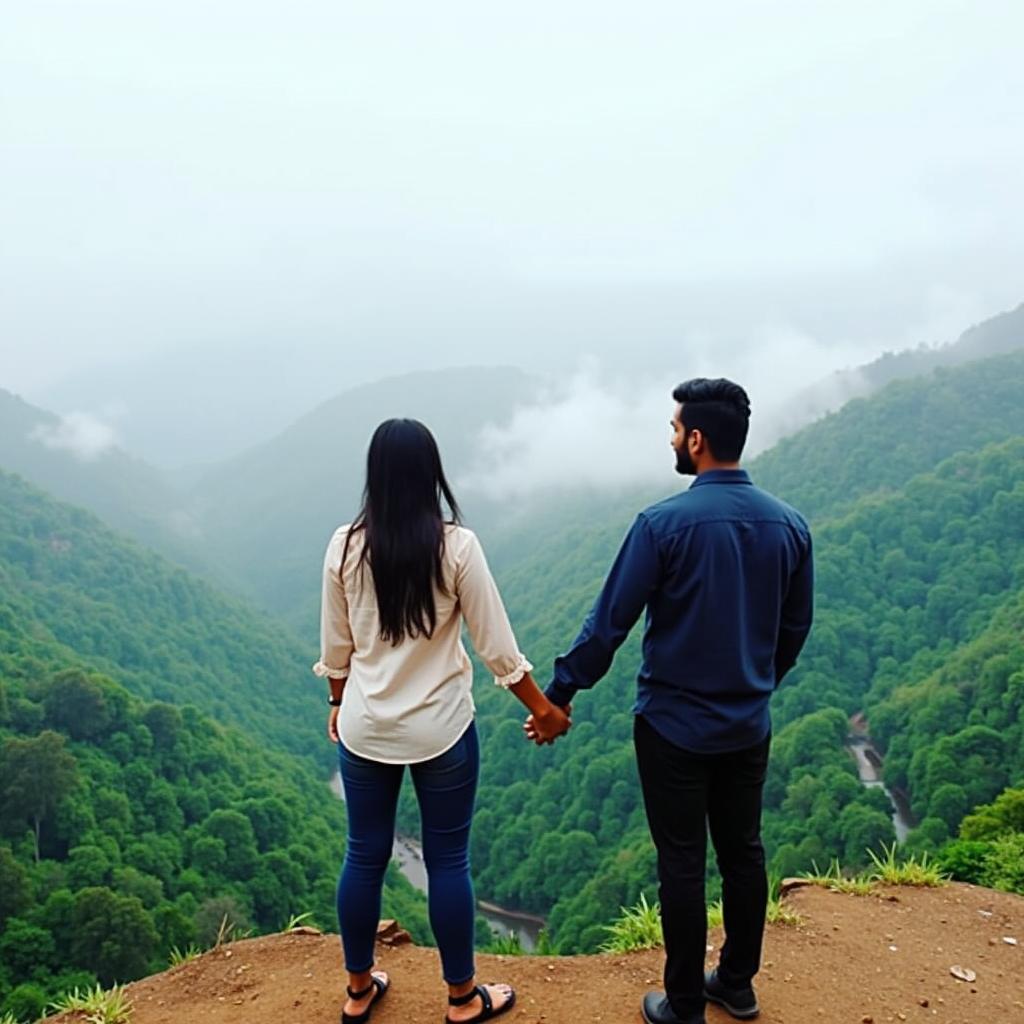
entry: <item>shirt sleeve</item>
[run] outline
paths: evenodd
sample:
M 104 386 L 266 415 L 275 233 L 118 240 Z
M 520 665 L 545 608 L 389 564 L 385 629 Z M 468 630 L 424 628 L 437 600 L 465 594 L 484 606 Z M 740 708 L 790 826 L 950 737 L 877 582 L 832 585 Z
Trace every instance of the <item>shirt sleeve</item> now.
M 469 533 L 469 541 L 457 566 L 455 586 L 457 595 L 474 650 L 494 676 L 497 685 L 507 688 L 521 681 L 524 675 L 534 668 L 519 650 L 498 589 L 489 569 L 482 547 L 474 534 Z
M 553 681 L 544 692 L 552 702 L 563 707 L 570 703 L 578 690 L 590 688 L 608 671 L 617 650 L 632 629 L 660 580 L 661 562 L 657 545 L 648 519 L 641 512 L 625 537 L 601 591 L 578 636 L 568 651 L 555 660 Z
M 340 573 L 341 554 L 344 543 L 345 532 L 340 532 L 332 538 L 325 554 L 323 569 L 321 614 L 321 642 L 320 659 L 311 667 L 315 675 L 335 679 L 344 679 L 348 678 L 351 655 L 354 648 L 347 601 Z
M 805 643 L 811 627 L 813 616 L 814 581 L 812 543 L 808 532 L 804 555 L 790 581 L 788 590 L 782 606 L 779 633 L 776 649 L 775 662 L 776 687 L 794 665 Z

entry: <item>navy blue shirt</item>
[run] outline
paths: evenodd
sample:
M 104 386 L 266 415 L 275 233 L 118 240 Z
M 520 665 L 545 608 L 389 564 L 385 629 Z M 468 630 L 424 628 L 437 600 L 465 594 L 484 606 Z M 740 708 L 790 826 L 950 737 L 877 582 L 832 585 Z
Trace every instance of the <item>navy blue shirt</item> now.
M 700 474 L 689 490 L 667 498 L 640 513 L 625 538 L 601 592 L 570 650 L 555 661 L 554 678 L 545 693 L 557 705 L 569 704 L 578 690 L 592 687 L 608 670 L 616 651 L 646 607 L 643 653 L 635 708 L 667 741 L 697 754 L 740 750 L 763 741 L 770 731 L 769 700 L 778 683 L 795 662 L 810 630 L 813 605 L 813 570 L 811 536 L 806 522 L 797 511 L 754 485 L 744 470 L 712 470 Z

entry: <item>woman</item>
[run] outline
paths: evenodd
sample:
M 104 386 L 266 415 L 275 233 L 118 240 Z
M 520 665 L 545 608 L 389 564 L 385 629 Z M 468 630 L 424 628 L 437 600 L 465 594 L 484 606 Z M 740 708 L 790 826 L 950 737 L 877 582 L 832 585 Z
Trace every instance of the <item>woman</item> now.
M 338 916 L 349 980 L 342 1024 L 362 1024 L 391 984 L 385 972 L 371 972 L 383 877 L 392 851 L 398 795 L 405 765 L 409 765 L 421 812 L 429 914 L 449 992 L 447 1022 L 482 1022 L 511 1008 L 516 995 L 508 985 L 476 986 L 473 956 L 475 905 L 469 873 L 468 842 L 479 767 L 479 753 L 471 693 L 472 669 L 460 638 L 463 619 L 475 649 L 500 685 L 510 690 L 530 711 L 535 742 L 550 742 L 570 728 L 568 716 L 544 697 L 530 674 L 532 667 L 519 650 L 477 537 L 459 524 L 459 509 L 443 472 L 436 442 L 424 424 L 397 418 L 380 424 L 370 442 L 362 509 L 354 522 L 337 530 L 327 548 L 324 564 L 320 659 L 313 672 L 330 680 L 328 734 L 338 746 L 349 824 L 347 850 L 338 888 Z M 442 496 L 451 511 L 449 522 L 442 517 Z

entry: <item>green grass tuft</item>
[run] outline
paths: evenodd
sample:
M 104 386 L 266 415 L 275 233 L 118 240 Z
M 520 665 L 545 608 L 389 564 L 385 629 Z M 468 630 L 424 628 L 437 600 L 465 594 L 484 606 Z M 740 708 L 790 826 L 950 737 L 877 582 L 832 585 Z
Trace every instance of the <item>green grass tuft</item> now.
M 773 874 L 769 876 L 769 892 L 766 913 L 766 919 L 768 923 L 779 924 L 789 926 L 795 926 L 800 924 L 802 920 L 798 914 L 786 905 L 781 896 L 781 876 Z
M 946 885 L 951 877 L 924 853 L 920 858 L 911 855 L 899 860 L 897 856 L 897 847 L 895 843 L 890 845 L 883 844 L 881 855 L 870 849 L 866 851 L 873 865 L 872 871 L 854 875 L 844 875 L 837 858 L 831 861 L 827 870 L 822 873 L 814 863 L 813 871 L 804 873 L 800 877 L 805 881 L 837 892 L 864 895 L 874 892 L 878 884 L 926 887 L 940 887 Z
M 191 944 L 183 950 L 176 946 L 170 950 L 169 961 L 169 967 L 173 968 L 196 959 L 201 956 L 203 951 L 197 945 Z
M 621 916 L 610 925 L 605 926 L 610 938 L 600 947 L 602 952 L 621 953 L 658 947 L 664 945 L 659 904 L 648 904 L 645 894 L 641 894 L 639 902 L 633 908 L 621 908 Z
M 106 991 L 97 985 L 83 991 L 76 988 L 51 1004 L 51 1009 L 57 1013 L 77 1013 L 89 1024 L 129 1024 L 132 1008 L 123 986 L 115 986 Z
M 621 915 L 616 921 L 605 927 L 610 937 L 601 945 L 600 950 L 607 953 L 623 953 L 660 947 L 664 944 L 659 903 L 649 904 L 644 894 L 633 908 L 622 908 Z M 772 883 L 767 911 L 767 920 L 772 923 L 795 925 L 800 923 L 800 917 L 781 901 L 778 894 L 778 880 Z M 709 928 L 721 927 L 723 923 L 723 903 L 719 900 L 707 905 L 707 922 Z
M 225 944 L 250 937 L 253 933 L 253 929 L 241 929 L 234 923 L 230 921 L 228 915 L 225 913 L 222 918 L 214 944 L 212 948 L 216 949 Z
M 312 918 L 312 911 L 308 911 L 303 913 L 291 916 L 282 931 L 288 932 L 300 926 L 308 919 Z
M 812 871 L 802 873 L 800 877 L 806 882 L 837 892 L 858 895 L 866 895 L 872 892 L 874 887 L 873 881 L 865 875 L 846 875 L 841 868 L 838 859 L 833 859 L 823 873 L 814 862 Z
M 883 854 L 879 855 L 871 850 L 867 850 L 874 867 L 868 878 L 889 885 L 901 885 L 938 888 L 947 884 L 951 877 L 942 871 L 925 853 L 919 858 L 912 855 L 898 861 L 896 855 L 896 843 L 890 845 L 882 844 Z
M 724 923 L 724 907 L 721 899 L 707 905 L 707 924 L 708 928 L 722 927 Z
M 485 952 L 498 955 L 520 956 L 526 955 L 526 951 L 523 947 L 520 939 L 518 933 L 513 932 L 506 936 L 501 936 L 495 935 L 493 941 L 486 947 Z

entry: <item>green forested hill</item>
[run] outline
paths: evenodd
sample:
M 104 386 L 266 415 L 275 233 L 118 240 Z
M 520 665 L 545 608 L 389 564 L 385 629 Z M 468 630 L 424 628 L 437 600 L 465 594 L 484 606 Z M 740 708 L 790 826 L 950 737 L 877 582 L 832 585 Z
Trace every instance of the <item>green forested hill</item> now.
M 335 883 L 344 845 L 344 806 L 330 795 L 320 776 L 294 758 L 235 728 L 224 728 L 191 705 L 141 701 L 110 680 L 79 665 L 7 593 L 0 601 L 0 1009 L 27 1021 L 38 1018 L 48 1000 L 71 988 L 128 981 L 165 968 L 173 951 L 212 945 L 225 921 L 235 931 L 279 931 L 293 915 L 310 913 L 322 927 L 333 927 Z M 392 868 L 385 891 L 385 906 L 425 942 L 428 938 L 423 898 Z
M 911 477 L 934 468 L 940 461 L 959 451 L 976 451 L 985 444 L 1024 434 L 1024 350 L 952 368 L 940 368 L 919 377 L 895 382 L 870 398 L 854 399 L 837 412 L 783 440 L 750 464 L 757 483 L 793 504 L 813 521 L 831 516 L 863 495 L 898 490 Z M 1024 346 L 1024 323 L 1020 330 Z
M 991 437 L 1023 432 L 1014 396 L 1024 393 L 1024 360 L 1014 356 L 963 368 L 959 376 L 981 389 L 964 401 L 931 404 L 915 422 L 925 437 L 948 430 L 967 451 L 921 472 L 932 450 L 920 445 L 908 456 L 888 453 L 908 467 L 891 487 L 840 503 L 841 514 L 817 522 L 818 616 L 807 651 L 775 700 L 776 743 L 766 798 L 765 831 L 773 866 L 788 873 L 837 856 L 854 865 L 865 860 L 864 849 L 892 837 L 885 796 L 861 787 L 844 747 L 849 714 L 883 700 L 892 690 L 924 679 L 984 632 L 996 611 L 1024 585 L 1024 438 L 983 446 Z M 483 689 L 477 700 L 486 748 L 474 855 L 483 894 L 536 909 L 550 907 L 554 939 L 563 949 L 592 948 L 601 940 L 600 925 L 645 890 L 653 895 L 653 860 L 642 817 L 629 739 L 631 702 L 638 659 L 639 627 L 618 656 L 608 677 L 575 703 L 573 732 L 551 750 L 524 749 L 516 709 L 500 694 Z M 545 680 L 552 660 L 574 637 L 628 520 L 579 525 L 539 540 L 530 555 L 502 572 L 500 580 L 521 645 Z M 896 424 L 899 413 L 915 407 L 892 393 L 912 386 L 899 383 L 865 404 L 842 443 L 846 460 L 867 465 L 874 457 L 880 423 Z M 996 768 L 1004 748 L 988 745 L 971 765 L 984 782 L 969 792 L 989 800 L 1022 768 Z M 814 462 L 814 480 L 824 491 L 838 492 L 834 478 L 845 479 L 846 465 L 833 449 L 831 458 Z M 814 434 L 841 439 L 830 419 L 804 431 L 803 450 L 815 454 Z M 986 380 L 995 384 L 988 418 L 977 414 Z M 928 720 L 955 735 L 963 723 L 937 715 Z M 945 759 L 936 760 L 930 787 L 940 787 Z M 915 808 L 930 795 L 918 796 L 909 780 Z M 1020 709 L 1012 703 L 1005 712 L 1009 721 Z M 913 382 L 926 395 L 934 383 Z M 960 769 L 947 780 L 962 783 Z M 878 429 L 857 431 L 867 421 Z
M 990 800 L 1006 785 L 1024 779 L 1024 589 L 1019 589 L 1005 602 L 980 635 L 959 647 L 924 679 L 894 685 L 887 679 L 867 696 L 866 709 L 873 737 L 885 753 L 886 781 L 910 793 L 915 814 L 921 821 L 921 838 L 932 846 L 955 833 L 962 818 L 976 805 Z
M 0 473 L 0 605 L 14 621 L 31 623 L 30 637 L 74 651 L 76 661 L 105 673 L 138 697 L 176 704 L 191 703 L 223 723 L 241 727 L 259 741 L 293 752 L 309 762 L 326 765 L 330 753 L 324 730 L 323 689 L 308 671 L 314 652 L 303 648 L 284 627 L 108 529 L 89 513 L 55 501 L 11 474 Z
M 278 930 L 292 914 L 312 912 L 320 926 L 333 927 L 334 886 L 344 847 L 344 809 L 327 788 L 325 766 L 334 749 L 325 736 L 322 688 L 308 671 L 310 657 L 283 628 L 108 530 L 88 513 L 60 504 L 9 474 L 0 474 L 0 1013 L 11 1008 L 23 1019 L 36 1019 L 45 999 L 74 986 L 129 980 L 166 967 L 172 947 L 211 943 L 225 914 L 242 929 Z M 385 904 L 424 941 L 429 940 L 423 899 L 394 869 L 389 877 Z

